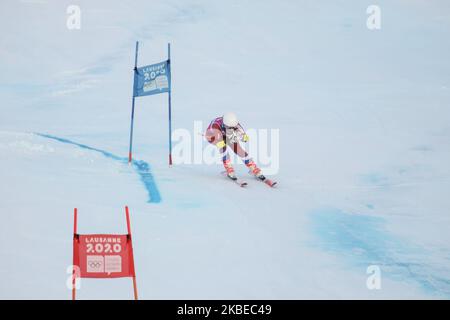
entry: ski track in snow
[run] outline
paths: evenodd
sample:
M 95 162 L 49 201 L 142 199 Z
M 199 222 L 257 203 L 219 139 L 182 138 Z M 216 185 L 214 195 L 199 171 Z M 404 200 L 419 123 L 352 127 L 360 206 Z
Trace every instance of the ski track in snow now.
M 148 193 L 149 198 L 147 203 L 160 203 L 162 199 L 151 170 L 150 165 L 146 162 L 142 160 L 132 160 L 132 164 L 138 174 Z M 106 157 L 120 162 L 127 166 L 129 160 L 125 157 L 120 157 L 109 152 L 72 141 L 71 140 L 47 134 L 38 133 L 34 133 L 35 135 L 46 138 L 51 139 L 58 141 L 62 143 L 74 145 L 80 148 L 100 153 Z

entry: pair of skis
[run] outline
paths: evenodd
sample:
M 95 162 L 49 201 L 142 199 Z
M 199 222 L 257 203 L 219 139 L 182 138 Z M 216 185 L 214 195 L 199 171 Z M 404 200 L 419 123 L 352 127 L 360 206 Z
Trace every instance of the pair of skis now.
M 245 187 L 249 184 L 247 182 L 238 178 L 237 177 L 233 178 L 227 175 L 226 171 L 222 172 L 226 177 L 234 182 L 241 187 Z M 256 179 L 264 183 L 270 187 L 273 187 L 278 183 L 274 181 L 270 179 L 269 179 L 264 176 L 257 177 L 255 176 Z

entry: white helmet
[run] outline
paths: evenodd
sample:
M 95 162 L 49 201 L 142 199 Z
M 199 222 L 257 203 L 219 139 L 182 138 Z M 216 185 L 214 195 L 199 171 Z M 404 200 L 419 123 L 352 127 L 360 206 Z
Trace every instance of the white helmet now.
M 223 114 L 223 122 L 225 126 L 230 127 L 236 127 L 238 124 L 239 123 L 237 118 L 235 114 L 231 112 L 230 112 Z

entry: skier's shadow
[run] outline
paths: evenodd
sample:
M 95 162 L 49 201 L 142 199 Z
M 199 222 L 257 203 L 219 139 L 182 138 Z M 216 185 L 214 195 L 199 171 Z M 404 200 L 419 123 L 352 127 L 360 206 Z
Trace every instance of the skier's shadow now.
M 148 193 L 149 198 L 148 203 L 157 203 L 161 202 L 161 196 L 153 176 L 151 172 L 150 165 L 146 162 L 142 160 L 132 160 L 132 164 L 136 171 L 139 175 Z M 34 133 L 37 135 L 46 138 L 55 140 L 63 143 L 70 144 L 77 146 L 81 148 L 100 153 L 106 157 L 120 162 L 124 164 L 128 164 L 128 159 L 125 157 L 120 157 L 106 151 L 88 146 L 89 145 L 82 144 L 63 138 L 58 137 L 51 135 L 39 133 Z

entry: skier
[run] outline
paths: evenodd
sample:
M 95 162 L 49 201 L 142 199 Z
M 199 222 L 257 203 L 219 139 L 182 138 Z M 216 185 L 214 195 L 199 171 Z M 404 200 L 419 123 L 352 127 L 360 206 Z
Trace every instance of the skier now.
M 223 164 L 229 178 L 236 181 L 237 179 L 227 150 L 229 146 L 244 162 L 244 163 L 249 169 L 249 173 L 253 175 L 260 180 L 263 181 L 272 186 L 274 184 L 262 174 L 260 169 L 249 155 L 241 146 L 239 142 L 246 142 L 250 139 L 240 124 L 235 114 L 231 112 L 227 112 L 221 117 L 216 118 L 212 120 L 205 133 L 205 137 L 208 142 L 218 147 L 220 151 L 223 162 Z

